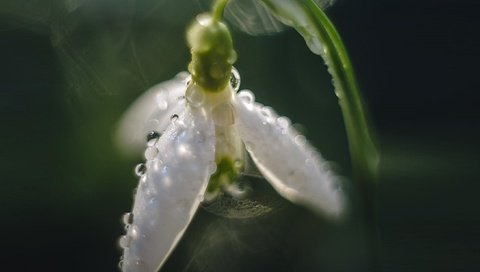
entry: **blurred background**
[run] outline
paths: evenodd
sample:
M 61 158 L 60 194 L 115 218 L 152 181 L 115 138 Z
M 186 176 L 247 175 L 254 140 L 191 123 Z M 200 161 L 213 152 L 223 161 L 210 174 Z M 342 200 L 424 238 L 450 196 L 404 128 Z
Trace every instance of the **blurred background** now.
M 229 218 L 201 209 L 162 271 L 370 271 L 372 260 L 379 271 L 478 271 L 480 267 L 480 207 L 477 193 L 480 189 L 478 174 L 479 126 L 478 66 L 480 45 L 478 12 L 480 5 L 477 0 L 338 0 L 327 12 L 346 43 L 377 134 L 382 156 L 378 195 L 377 239 L 373 242 L 364 232 L 373 225 L 363 219 L 351 174 L 343 122 L 328 74 L 321 58 L 311 53 L 300 36 L 290 29 L 274 35 L 252 37 L 233 28 L 233 37 L 239 58 L 236 66 L 242 77 L 242 87 L 253 90 L 258 101 L 301 124 L 307 137 L 335 167 L 336 171 L 345 178 L 344 187 L 351 197 L 351 216 L 339 225 L 326 222 L 304 209 L 283 201 L 270 213 L 247 219 Z M 2 127 L 0 135 L 0 205 L 4 218 L 0 228 L 3 234 L 0 258 L 3 271 L 116 271 L 120 254 L 116 239 L 124 232 L 120 216 L 131 209 L 133 190 L 138 182 L 132 170 L 143 157 L 125 157 L 113 144 L 115 125 L 130 103 L 150 86 L 169 79 L 186 68 L 190 58 L 183 34 L 187 24 L 206 6 L 195 0 L 59 0 L 1 0 L 0 6 L 0 116 Z M 376 248 L 375 259 L 372 254 L 370 248 Z

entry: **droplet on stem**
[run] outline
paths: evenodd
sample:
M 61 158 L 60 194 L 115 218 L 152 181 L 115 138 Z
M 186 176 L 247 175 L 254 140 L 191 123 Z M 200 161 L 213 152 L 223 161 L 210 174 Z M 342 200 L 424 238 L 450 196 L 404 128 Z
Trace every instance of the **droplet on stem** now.
M 237 69 L 233 67 L 232 67 L 230 80 L 230 84 L 232 88 L 235 92 L 238 92 L 240 87 L 241 79 L 240 75 Z

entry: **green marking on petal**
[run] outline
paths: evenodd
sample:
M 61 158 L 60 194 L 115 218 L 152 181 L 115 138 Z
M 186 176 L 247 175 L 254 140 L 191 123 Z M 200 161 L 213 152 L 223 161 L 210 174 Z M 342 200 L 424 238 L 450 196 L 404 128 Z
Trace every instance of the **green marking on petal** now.
M 214 193 L 218 193 L 222 187 L 232 184 L 236 180 L 238 176 L 238 172 L 235 168 L 232 160 L 228 158 L 221 158 L 217 163 L 217 168 L 215 173 L 211 177 L 207 189 L 207 193 L 211 194 Z

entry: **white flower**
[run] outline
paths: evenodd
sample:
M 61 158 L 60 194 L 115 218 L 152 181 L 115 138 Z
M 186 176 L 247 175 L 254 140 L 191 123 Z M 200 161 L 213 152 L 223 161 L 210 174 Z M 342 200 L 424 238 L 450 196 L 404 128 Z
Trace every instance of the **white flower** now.
M 255 102 L 252 92 L 246 90 L 238 92 L 230 84 L 220 92 L 206 92 L 192 83 L 188 84 L 188 73 L 181 73 L 171 80 L 155 86 L 136 101 L 125 115 L 120 125 L 119 141 L 127 147 L 138 147 L 144 144 L 144 137 L 151 131 L 162 133 L 160 138 L 153 137 L 147 144 L 145 171 L 141 173 L 132 213 L 127 215 L 126 222 L 129 226 L 127 234 L 119 240 L 124 250 L 122 271 L 155 271 L 161 267 L 182 236 L 203 199 L 209 186 L 209 197 L 215 197 L 216 191 L 235 183 L 234 177 L 222 167 L 217 166 L 221 161 L 234 162 L 233 171 L 239 174 L 246 165 L 246 149 L 260 172 L 281 196 L 295 203 L 303 205 L 330 218 L 338 218 L 344 209 L 344 200 L 336 178 L 326 167 L 326 163 L 310 144 L 292 127 L 288 118 L 280 117 L 270 108 Z M 208 183 L 214 178 L 218 184 L 213 186 Z

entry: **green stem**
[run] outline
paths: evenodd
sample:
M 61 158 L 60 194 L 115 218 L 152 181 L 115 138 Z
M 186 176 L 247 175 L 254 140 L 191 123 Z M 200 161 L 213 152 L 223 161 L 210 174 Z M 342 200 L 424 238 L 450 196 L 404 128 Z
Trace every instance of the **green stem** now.
M 212 11 L 212 17 L 214 21 L 219 22 L 222 17 L 224 9 L 229 0 L 217 0 L 213 6 Z
M 352 162 L 354 177 L 358 180 L 373 182 L 377 179 L 379 156 L 366 115 L 365 106 L 361 98 L 360 92 L 347 51 L 336 29 L 322 10 L 311 0 L 261 0 L 281 21 L 295 28 L 305 39 L 310 49 L 315 53 L 322 56 L 333 79 L 336 94 L 339 100 L 344 119 Z

